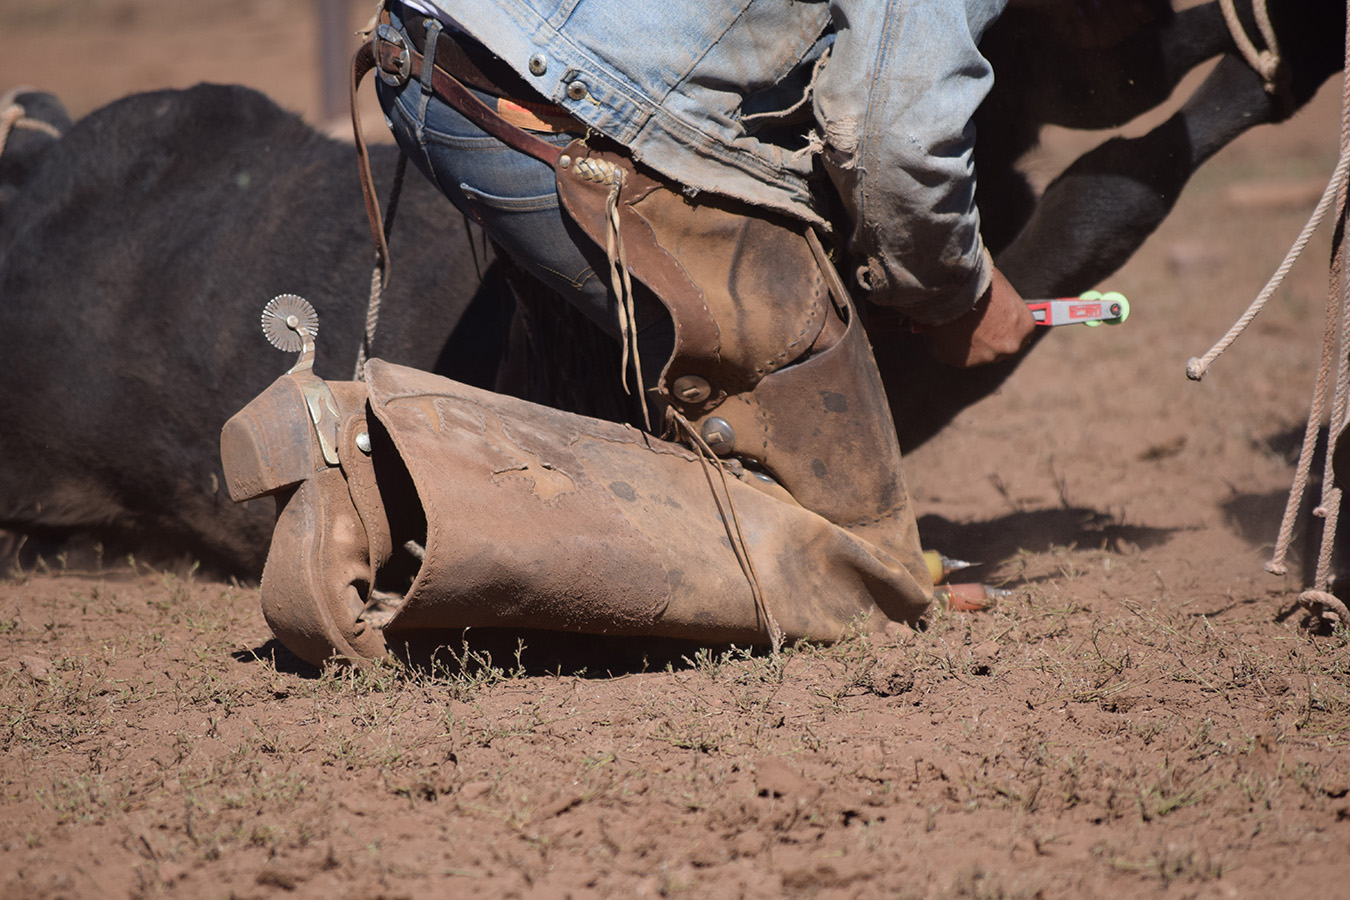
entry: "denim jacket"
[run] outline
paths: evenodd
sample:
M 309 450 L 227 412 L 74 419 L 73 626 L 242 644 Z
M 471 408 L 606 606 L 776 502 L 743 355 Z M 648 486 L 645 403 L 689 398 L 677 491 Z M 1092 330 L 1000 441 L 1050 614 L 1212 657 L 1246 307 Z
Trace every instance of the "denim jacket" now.
M 978 40 L 1008 0 L 412 0 L 404 1 L 463 28 L 514 68 L 541 93 L 593 129 L 628 146 L 635 158 L 697 192 L 725 194 L 822 225 L 822 209 L 810 187 L 817 156 L 835 184 L 849 219 L 848 247 L 858 285 L 876 302 L 900 308 L 920 322 L 944 322 L 970 309 L 989 284 L 991 264 L 981 241 L 974 192 L 972 115 L 992 84 L 993 72 L 977 48 Z

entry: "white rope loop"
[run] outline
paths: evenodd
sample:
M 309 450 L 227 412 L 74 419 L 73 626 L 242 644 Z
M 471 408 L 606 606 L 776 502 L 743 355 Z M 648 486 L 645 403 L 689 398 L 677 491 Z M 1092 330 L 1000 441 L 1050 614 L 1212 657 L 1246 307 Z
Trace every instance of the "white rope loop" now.
M 1326 413 L 1333 349 L 1338 360 L 1328 422 L 1329 434 L 1324 461 L 1321 501 L 1312 514 L 1323 520 L 1313 588 L 1302 592 L 1298 601 L 1314 617 L 1346 628 L 1350 621 L 1345 604 L 1330 593 L 1332 552 L 1339 518 L 1342 491 L 1334 482 L 1332 464 L 1336 447 L 1350 415 L 1350 243 L 1346 242 L 1348 175 L 1350 168 L 1350 20 L 1347 16 L 1340 150 L 1337 167 L 1311 219 L 1262 293 L 1224 338 L 1202 359 L 1192 359 L 1187 365 L 1187 376 L 1198 381 L 1210 364 L 1251 321 L 1278 285 L 1335 199 L 1341 240 L 1331 261 L 1322 346 L 1315 387 L 1300 455 L 1272 559 L 1265 568 L 1275 575 L 1287 574 L 1286 558 L 1295 522 L 1310 476 L 1311 464 L 1320 423 Z M 1264 33 L 1269 26 L 1263 0 L 1253 0 L 1258 22 Z M 1232 0 L 1221 0 L 1226 18 L 1230 16 Z M 1267 46 L 1274 48 L 1273 37 L 1268 37 Z
M 1220 0 L 1220 6 L 1226 23 L 1236 46 L 1243 58 L 1262 78 L 1267 93 L 1276 93 L 1281 60 L 1277 39 L 1268 14 L 1265 0 L 1252 0 L 1252 9 L 1265 49 L 1260 51 L 1248 35 L 1237 14 L 1233 0 Z
M 20 129 L 36 131 L 47 135 L 55 139 L 60 139 L 62 135 L 59 129 L 49 123 L 40 120 L 27 117 L 25 108 L 18 103 L 10 102 L 0 113 L 0 156 L 4 153 L 9 138 L 13 130 Z
M 1350 612 L 1344 603 L 1332 594 L 1325 591 L 1310 590 L 1300 593 L 1299 603 L 1312 614 L 1326 620 L 1331 620 L 1333 624 L 1338 623 L 1343 626 L 1350 625 Z

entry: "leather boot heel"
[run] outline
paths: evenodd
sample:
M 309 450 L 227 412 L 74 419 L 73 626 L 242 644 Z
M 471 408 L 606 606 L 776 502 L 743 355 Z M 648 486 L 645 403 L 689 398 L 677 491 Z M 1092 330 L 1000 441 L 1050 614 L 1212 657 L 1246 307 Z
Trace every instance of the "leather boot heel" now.
M 372 546 L 366 523 L 376 524 L 383 509 L 365 501 L 365 517 L 357 508 L 343 468 L 339 466 L 339 445 L 350 466 L 361 467 L 361 454 L 355 438 L 364 420 L 365 386 L 348 383 L 329 384 L 306 372 L 283 376 L 225 424 L 221 439 L 222 462 L 231 496 L 236 502 L 271 495 L 277 497 L 278 518 L 262 578 L 262 605 L 266 621 L 285 646 L 304 660 L 318 666 L 334 658 L 376 657 L 386 653 L 382 632 L 360 620 L 373 580 Z M 388 530 L 376 528 L 375 545 L 387 558 Z
M 264 617 L 280 641 L 297 656 L 317 666 L 338 658 L 349 659 L 379 657 L 386 653 L 383 633 L 360 620 L 370 587 L 371 569 L 366 532 L 352 502 L 343 473 L 336 468 L 324 470 L 301 484 L 282 504 L 264 572 L 261 591 Z

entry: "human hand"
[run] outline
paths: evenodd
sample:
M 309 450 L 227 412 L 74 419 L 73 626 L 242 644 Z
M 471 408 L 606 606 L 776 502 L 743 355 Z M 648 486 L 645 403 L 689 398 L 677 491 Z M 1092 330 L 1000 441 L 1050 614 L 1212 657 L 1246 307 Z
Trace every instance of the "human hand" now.
M 950 365 L 965 368 L 997 362 L 1019 353 L 1030 340 L 1035 327 L 1035 321 L 1024 300 L 1002 274 L 994 268 L 990 287 L 971 311 L 952 321 L 926 330 L 930 352 L 937 361 Z

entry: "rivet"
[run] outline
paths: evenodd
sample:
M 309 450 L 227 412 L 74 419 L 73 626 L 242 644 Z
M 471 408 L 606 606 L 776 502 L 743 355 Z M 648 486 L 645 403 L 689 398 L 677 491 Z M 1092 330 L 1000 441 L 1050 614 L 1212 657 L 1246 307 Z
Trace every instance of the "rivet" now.
M 568 85 L 566 93 L 569 98 L 575 101 L 581 100 L 586 98 L 588 94 L 587 86 L 582 81 L 573 81 Z
M 559 167 L 565 169 L 569 167 L 571 163 L 571 159 L 570 156 L 564 154 L 559 157 L 558 164 Z
M 372 449 L 372 445 L 370 436 L 368 432 L 364 431 L 358 433 L 355 439 L 355 444 L 360 451 L 366 454 L 370 454 Z
M 676 378 L 672 386 L 674 395 L 684 402 L 694 404 L 704 402 L 711 394 L 711 386 L 707 380 L 697 375 L 686 375 Z
M 712 417 L 705 421 L 701 430 L 701 436 L 704 441 L 715 454 L 722 456 L 731 453 L 734 449 L 736 436 L 734 430 L 726 420 L 720 417 Z
M 541 76 L 545 74 L 548 67 L 548 63 L 546 57 L 541 54 L 533 54 L 528 61 L 528 69 L 530 73 L 536 76 Z

